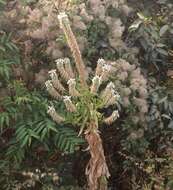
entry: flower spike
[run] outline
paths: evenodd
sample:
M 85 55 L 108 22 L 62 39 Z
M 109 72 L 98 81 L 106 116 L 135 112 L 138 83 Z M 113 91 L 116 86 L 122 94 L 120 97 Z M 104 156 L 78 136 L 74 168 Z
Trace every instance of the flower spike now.
M 62 59 L 57 59 L 56 61 L 56 65 L 59 72 L 62 78 L 67 81 L 71 78 L 70 77 L 66 71 L 65 72 L 64 65 L 64 60 Z
M 76 97 L 80 96 L 80 94 L 76 89 L 76 83 L 75 79 L 70 79 L 70 81 L 69 79 L 67 83 L 69 87 L 69 93 L 72 97 Z
M 71 112 L 76 112 L 76 106 L 72 103 L 71 98 L 70 96 L 64 96 L 64 99 L 63 100 L 68 111 Z
M 92 93 L 97 93 L 98 90 L 100 86 L 101 82 L 100 77 L 96 75 L 92 80 L 92 84 L 90 90 Z
M 51 96 L 59 100 L 60 98 L 61 100 L 61 95 L 56 91 L 52 84 L 50 80 L 46 81 L 45 83 L 47 90 Z
M 65 90 L 63 86 L 59 80 L 57 75 L 56 70 L 52 70 L 48 72 L 50 73 L 49 74 L 51 78 L 51 81 L 54 87 L 61 92 L 64 92 Z
M 54 107 L 53 106 L 49 106 L 48 109 L 47 113 L 48 113 L 55 122 L 60 123 L 65 121 L 66 120 L 62 117 L 56 112 Z

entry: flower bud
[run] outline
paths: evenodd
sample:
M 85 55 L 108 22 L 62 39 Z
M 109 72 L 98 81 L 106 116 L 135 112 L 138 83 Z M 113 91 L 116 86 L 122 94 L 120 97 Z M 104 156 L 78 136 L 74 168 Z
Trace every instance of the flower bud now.
M 68 83 L 69 89 L 69 93 L 72 97 L 76 97 L 80 96 L 80 94 L 76 89 L 76 83 L 75 79 L 70 78 L 72 79 L 68 80 L 67 85 Z
M 66 91 L 65 90 L 63 86 L 60 82 L 57 75 L 56 70 L 53 70 L 49 71 L 49 72 L 51 79 L 51 81 L 54 87 L 58 90 L 62 92 Z
M 64 96 L 64 100 L 63 100 L 65 104 L 66 108 L 69 112 L 76 112 L 76 106 L 72 103 L 71 98 L 70 96 Z
M 52 84 L 50 80 L 46 81 L 45 83 L 47 90 L 51 96 L 59 100 L 60 98 L 61 100 L 61 95 L 56 91 Z
M 70 77 L 66 71 L 65 72 L 64 65 L 64 60 L 62 59 L 57 59 L 56 61 L 56 65 L 59 72 L 62 78 L 67 81 L 71 78 Z
M 58 114 L 55 110 L 56 109 L 52 106 L 49 106 L 48 109 L 47 113 L 48 113 L 55 122 L 60 123 L 66 120 Z

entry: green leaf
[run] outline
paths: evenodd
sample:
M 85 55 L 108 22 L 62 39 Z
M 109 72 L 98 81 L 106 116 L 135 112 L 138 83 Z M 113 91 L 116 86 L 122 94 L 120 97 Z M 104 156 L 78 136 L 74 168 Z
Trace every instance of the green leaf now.
M 172 120 L 172 119 L 169 115 L 165 114 L 162 114 L 161 116 L 167 119 Z
M 161 27 L 160 32 L 159 31 L 160 36 L 162 36 L 168 31 L 169 27 L 168 25 L 165 25 Z
M 41 140 L 42 142 L 48 132 L 47 128 L 43 129 L 43 130 L 41 134 Z
M 166 50 L 159 48 L 157 48 L 156 51 L 165 56 L 168 56 L 168 52 Z
M 168 128 L 173 129 L 173 121 L 170 121 L 168 127 Z
M 54 126 L 50 125 L 47 125 L 48 129 L 53 130 L 51 131 L 57 132 L 57 130 Z
M 30 136 L 35 138 L 39 140 L 39 136 L 33 131 L 30 129 L 28 129 L 28 132 Z
M 28 142 L 29 138 L 28 134 L 27 137 L 26 135 L 21 145 L 20 146 L 22 149 Z
M 16 139 L 20 140 L 19 141 L 23 140 L 24 137 L 28 135 L 27 131 L 26 130 L 22 132 L 24 133 L 21 133 L 17 134 Z

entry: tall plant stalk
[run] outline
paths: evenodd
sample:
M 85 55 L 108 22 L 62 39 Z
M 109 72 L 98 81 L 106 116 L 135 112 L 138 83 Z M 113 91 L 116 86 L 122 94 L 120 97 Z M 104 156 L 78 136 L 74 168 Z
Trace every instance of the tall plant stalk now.
M 95 121 L 90 121 L 88 127 L 85 132 L 85 138 L 87 141 L 89 145 L 89 149 L 91 156 L 91 157 L 88 164 L 86 168 L 86 174 L 88 181 L 88 185 L 90 190 L 97 190 L 100 185 L 100 190 L 106 190 L 107 186 L 106 179 L 110 176 L 109 173 L 104 154 L 103 146 L 102 145 L 102 141 L 98 132 L 98 127 Z M 85 66 L 83 61 L 82 58 L 77 41 L 71 29 L 69 20 L 66 14 L 62 13 L 59 16 L 60 25 L 63 30 L 67 40 L 69 46 L 72 52 L 80 78 L 81 84 L 87 87 L 86 78 L 85 79 L 86 73 Z M 90 107 L 90 105 L 87 106 Z
M 115 90 L 112 82 L 109 82 L 104 90 L 99 94 L 99 88 L 103 81 L 107 82 L 110 70 L 109 64 L 108 66 L 103 59 L 99 59 L 98 62 L 95 75 L 92 80 L 91 86 L 89 87 L 86 80 L 86 72 L 84 63 L 75 37 L 70 26 L 70 23 L 66 14 L 62 13 L 58 16 L 60 23 L 60 25 L 63 30 L 67 40 L 69 46 L 71 50 L 73 55 L 80 80 L 80 84 L 76 85 L 77 81 L 74 74 L 70 64 L 70 60 L 68 58 L 62 59 L 57 59 L 57 69 L 59 73 L 59 77 L 56 70 L 49 71 L 51 80 L 46 81 L 46 85 L 47 89 L 51 96 L 58 100 L 63 100 L 63 101 L 68 112 L 72 115 L 71 119 L 71 123 L 80 127 L 79 135 L 83 135 L 88 143 L 88 149 L 90 153 L 91 157 L 86 167 L 86 173 L 88 184 L 88 190 L 107 190 L 107 180 L 110 176 L 103 149 L 102 142 L 99 132 L 99 123 L 102 122 L 106 123 L 108 125 L 112 124 L 118 117 L 118 112 L 116 109 L 108 118 L 103 118 L 101 113 L 98 110 L 101 108 L 110 106 L 115 104 L 118 100 L 119 96 Z M 66 116 L 68 119 L 68 114 L 64 117 L 58 114 L 53 106 L 50 106 L 48 112 L 49 114 L 55 122 L 59 123 L 66 122 Z M 65 89 L 61 83 L 61 81 L 67 82 L 69 94 L 69 96 L 63 96 Z M 70 121 L 67 119 L 68 123 Z M 78 117 L 77 119 L 74 117 Z

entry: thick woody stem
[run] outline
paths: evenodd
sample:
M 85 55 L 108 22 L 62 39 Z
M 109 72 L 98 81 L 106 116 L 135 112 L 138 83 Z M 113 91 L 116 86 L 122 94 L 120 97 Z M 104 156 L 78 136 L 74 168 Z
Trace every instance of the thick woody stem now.
M 60 13 L 60 15 L 58 15 L 59 20 L 60 24 L 61 29 L 62 28 L 67 40 L 69 46 L 72 52 L 73 56 L 75 60 L 76 65 L 79 75 L 81 83 L 83 86 L 87 87 L 86 78 L 86 73 L 85 66 L 83 62 L 81 54 L 75 37 L 72 31 L 69 20 L 66 14 L 64 13 Z
M 89 145 L 89 149 L 91 156 L 91 157 L 86 168 L 86 175 L 88 180 L 89 190 L 107 190 L 107 179 L 110 176 L 109 171 L 107 166 L 106 161 L 104 154 L 103 146 L 102 145 L 102 141 L 97 129 L 97 127 L 94 122 L 91 122 L 89 127 L 87 131 L 86 132 L 85 137 Z

